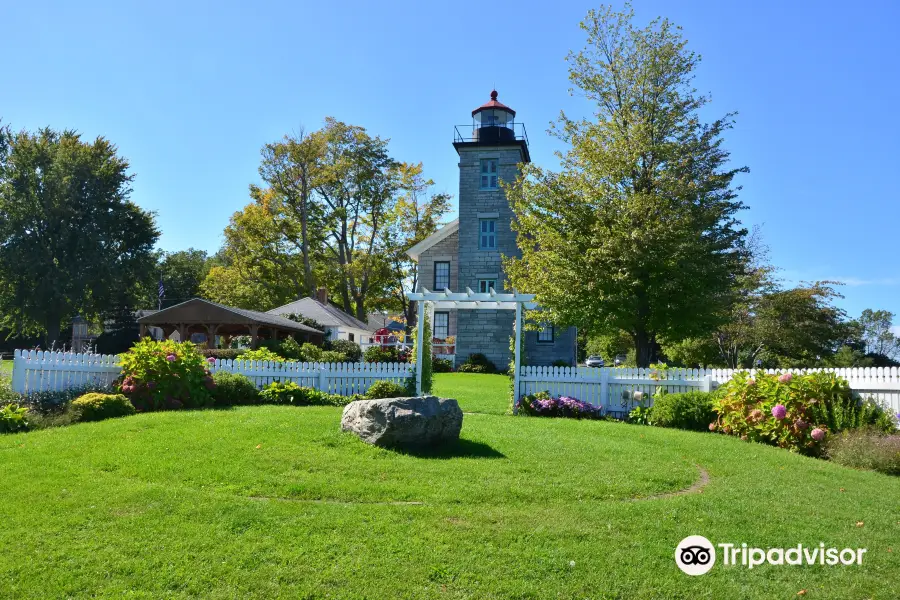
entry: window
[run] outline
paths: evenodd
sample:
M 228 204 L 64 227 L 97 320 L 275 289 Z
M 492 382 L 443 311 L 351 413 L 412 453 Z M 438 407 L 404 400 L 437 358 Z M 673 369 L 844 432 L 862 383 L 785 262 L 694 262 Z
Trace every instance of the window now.
M 496 279 L 480 279 L 478 287 L 479 289 L 479 293 L 489 293 L 491 288 L 497 291 Z
M 538 333 L 538 343 L 553 343 L 554 339 L 554 327 L 550 324 L 543 324 L 541 329 Z
M 481 181 L 480 185 L 481 189 L 495 190 L 499 188 L 498 183 L 498 159 L 482 159 L 480 163 L 481 167 Z
M 355 341 L 355 338 L 354 333 L 348 333 L 348 338 L 351 342 Z
M 496 249 L 496 219 L 480 219 L 480 234 L 479 249 Z
M 446 339 L 449 335 L 449 312 L 435 312 L 434 315 L 433 334 L 434 338 L 441 339 L 441 340 Z
M 438 291 L 442 291 L 450 288 L 450 262 L 434 262 L 434 290 Z

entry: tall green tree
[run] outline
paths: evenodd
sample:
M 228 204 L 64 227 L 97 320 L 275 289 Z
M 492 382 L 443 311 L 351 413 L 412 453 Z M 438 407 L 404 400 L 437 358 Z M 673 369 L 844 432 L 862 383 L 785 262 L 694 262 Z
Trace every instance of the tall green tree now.
M 206 251 L 190 248 L 186 250 L 162 253 L 158 265 L 157 279 L 152 280 L 156 284 L 161 278 L 165 291 L 164 305 L 168 306 L 200 296 L 200 288 L 210 269 L 210 261 Z
M 0 130 L 0 328 L 18 333 L 43 332 L 49 345 L 59 340 L 61 324 L 76 315 L 91 319 L 100 318 L 125 303 L 131 303 L 139 285 L 153 265 L 153 246 L 159 235 L 151 215 L 129 200 L 133 178 L 127 161 L 117 153 L 117 148 L 102 136 L 87 143 L 73 130 L 59 132 L 45 127 L 34 134 L 24 131 L 14 134 L 6 127 Z
M 886 310 L 879 310 L 865 309 L 857 321 L 859 326 L 862 340 L 865 346 L 864 351 L 867 355 L 875 355 L 892 360 L 900 360 L 900 338 L 893 331 L 893 313 Z
M 428 194 L 434 182 L 424 177 L 422 163 L 414 164 L 402 163 L 398 166 L 399 180 L 399 196 L 382 232 L 381 246 L 390 267 L 393 277 L 390 288 L 391 298 L 400 309 L 408 326 L 416 321 L 416 304 L 408 300 L 408 294 L 416 289 L 418 281 L 418 264 L 406 254 L 407 250 L 436 231 L 441 224 L 442 219 L 450 210 L 450 195 L 443 193 Z
M 632 337 L 639 366 L 647 366 L 657 357 L 660 339 L 679 340 L 712 332 L 726 317 L 737 281 L 746 265 L 745 231 L 735 218 L 744 205 L 737 199 L 733 179 L 747 168 L 728 168 L 729 153 L 724 149 L 722 135 L 733 125 L 732 114 L 706 124 L 700 113 L 710 99 L 693 91 L 692 80 L 700 58 L 688 49 L 679 29 L 667 20 L 655 20 L 643 29 L 632 25 L 633 11 L 591 10 L 581 25 L 588 37 L 585 49 L 568 57 L 570 82 L 594 104 L 594 118 L 578 120 L 562 115 L 553 132 L 571 146 L 561 157 L 562 169 L 559 173 L 526 164 L 519 179 L 507 186 L 507 196 L 515 213 L 521 259 L 509 258 L 505 266 L 515 288 L 533 292 L 551 319 L 559 325 L 578 325 L 595 334 L 613 334 L 622 329 Z
M 274 191 L 251 186 L 250 193 L 254 201 L 232 215 L 229 224 L 224 231 L 224 244 L 200 287 L 201 294 L 207 299 L 231 306 L 256 310 L 267 310 L 296 299 L 305 290 L 303 260 L 296 245 L 286 238 L 276 216 L 282 205 Z

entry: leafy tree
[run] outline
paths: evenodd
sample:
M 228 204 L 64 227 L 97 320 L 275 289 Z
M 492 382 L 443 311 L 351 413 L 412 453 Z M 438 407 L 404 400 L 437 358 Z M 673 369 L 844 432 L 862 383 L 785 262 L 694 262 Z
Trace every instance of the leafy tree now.
M 553 132 L 571 147 L 561 156 L 562 170 L 558 173 L 526 164 L 518 181 L 507 185 L 507 196 L 515 213 L 521 259 L 508 259 L 505 266 L 515 288 L 531 291 L 555 323 L 579 325 L 594 334 L 614 334 L 622 329 L 631 336 L 639 366 L 648 366 L 656 358 L 660 339 L 678 340 L 708 334 L 726 319 L 736 282 L 746 265 L 745 231 L 734 217 L 743 207 L 732 185 L 733 178 L 747 168 L 727 168 L 729 154 L 722 146 L 722 134 L 732 126 L 732 114 L 705 124 L 700 113 L 710 99 L 695 93 L 691 83 L 700 58 L 688 50 L 680 31 L 667 20 L 656 20 L 642 30 L 632 25 L 633 11 L 618 13 L 607 7 L 599 12 L 591 11 L 581 25 L 589 37 L 586 49 L 568 57 L 570 80 L 595 106 L 595 120 L 573 120 L 563 114 Z
M 864 345 L 864 350 L 867 355 L 877 355 L 894 360 L 900 358 L 900 338 L 894 334 L 892 329 L 893 313 L 886 310 L 879 310 L 865 309 L 856 323 L 859 325 L 861 340 Z
M 159 273 L 164 285 L 167 304 L 182 302 L 200 295 L 200 287 L 210 270 L 209 257 L 205 251 L 190 248 L 186 250 L 164 253 L 159 265 Z
M 283 236 L 300 251 L 303 265 L 303 295 L 314 296 L 318 284 L 313 265 L 314 261 L 321 260 L 324 247 L 324 215 L 323 208 L 316 198 L 317 186 L 322 185 L 325 169 L 324 161 L 327 138 L 321 130 L 309 135 L 302 129 L 297 136 L 285 136 L 282 141 L 264 145 L 262 152 L 263 159 L 259 169 L 260 175 L 271 187 L 280 203 L 281 210 L 273 212 L 273 219 Z
M 296 299 L 305 286 L 302 260 L 295 246 L 285 238 L 273 215 L 280 207 L 273 199 L 274 192 L 251 186 L 251 196 L 255 201 L 232 215 L 230 222 L 224 231 L 225 243 L 215 262 L 221 263 L 212 267 L 200 287 L 201 294 L 207 299 L 231 306 L 256 310 L 267 310 Z
M 400 194 L 381 234 L 381 246 L 384 250 L 393 278 L 390 288 L 391 297 L 399 306 L 405 318 L 405 323 L 416 323 L 416 304 L 408 300 L 407 293 L 415 290 L 418 282 L 418 264 L 406 254 L 407 250 L 436 231 L 441 224 L 441 220 L 450 210 L 450 195 L 442 193 L 434 194 L 427 198 L 429 188 L 434 185 L 433 180 L 423 178 L 423 167 L 421 163 L 415 164 L 402 163 L 398 166 Z
M 91 320 L 100 318 L 131 298 L 153 264 L 152 248 L 158 236 L 151 214 L 142 210 L 129 200 L 133 175 L 128 173 L 129 163 L 118 155 L 116 146 L 100 136 L 92 142 L 82 141 L 80 134 L 70 130 L 58 132 L 46 127 L 33 134 L 24 131 L 14 134 L 7 127 L 0 129 L 0 327 L 17 332 L 44 332 L 48 345 L 60 339 L 60 325 L 77 314 Z

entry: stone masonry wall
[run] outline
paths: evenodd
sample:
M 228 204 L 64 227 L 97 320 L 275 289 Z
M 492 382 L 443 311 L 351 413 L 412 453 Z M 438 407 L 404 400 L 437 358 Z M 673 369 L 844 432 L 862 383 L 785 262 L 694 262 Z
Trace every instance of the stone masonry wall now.
M 459 291 L 458 266 L 458 244 L 459 236 L 457 231 L 422 253 L 419 258 L 419 274 L 417 282 L 417 293 L 424 287 L 430 291 L 444 291 L 434 289 L 434 263 L 440 261 L 450 261 L 450 291 Z M 449 335 L 455 336 L 457 331 L 457 310 L 449 310 Z

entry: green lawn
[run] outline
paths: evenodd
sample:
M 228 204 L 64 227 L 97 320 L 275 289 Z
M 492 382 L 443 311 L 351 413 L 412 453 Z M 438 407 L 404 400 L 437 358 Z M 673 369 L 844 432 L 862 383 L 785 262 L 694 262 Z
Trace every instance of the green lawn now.
M 24 434 L 0 436 L 0 504 L 5 508 L 0 536 L 0 597 L 273 598 L 793 598 L 803 588 L 807 598 L 893 598 L 900 583 L 900 479 L 846 468 L 726 437 L 612 423 L 508 417 L 497 414 L 466 414 L 461 444 L 436 455 L 406 454 L 372 448 L 339 431 L 340 408 L 265 407 L 153 414 Z M 869 549 L 862 567 L 717 567 L 702 577 L 683 576 L 672 561 L 675 545 L 688 534 L 763 547 L 829 544 Z M 436 392 L 460 398 L 465 411 L 503 412 L 506 405 L 506 377 L 440 374 Z M 659 499 L 650 496 L 686 488 L 698 479 L 699 464 L 711 477 L 703 492 Z
M 13 366 L 13 360 L 0 360 L 0 376 L 5 376 L 11 378 L 12 374 Z

